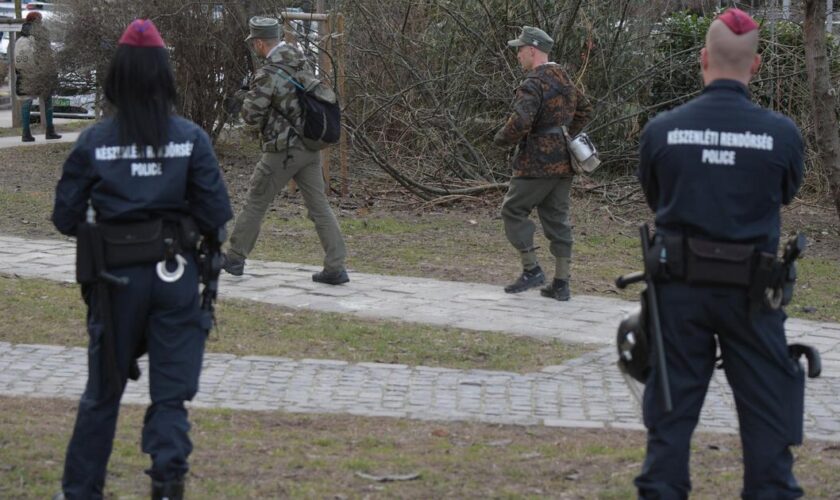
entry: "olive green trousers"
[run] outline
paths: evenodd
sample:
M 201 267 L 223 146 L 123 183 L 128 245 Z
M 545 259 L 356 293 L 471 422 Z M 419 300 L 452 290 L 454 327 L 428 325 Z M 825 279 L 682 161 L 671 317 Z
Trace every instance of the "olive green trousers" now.
M 286 150 L 274 153 L 263 153 L 252 176 L 246 202 L 236 221 L 230 240 L 229 254 L 236 258 L 245 259 L 253 249 L 259 234 L 262 221 L 269 206 L 290 180 L 294 180 L 301 192 L 307 212 L 307 217 L 312 220 L 325 253 L 324 267 L 328 272 L 345 269 L 346 248 L 338 223 L 325 194 L 325 185 L 320 160 L 320 153 L 308 150 L 301 145 L 294 145 L 288 149 L 288 160 Z
M 501 214 L 507 239 L 520 253 L 523 269 L 530 270 L 538 265 L 534 242 L 535 224 L 530 218 L 530 213 L 536 208 L 544 233 L 550 244 L 550 251 L 556 260 L 555 279 L 569 280 L 573 240 L 570 219 L 570 193 L 573 176 L 559 177 L 533 178 L 518 177 L 512 178 L 501 208 Z

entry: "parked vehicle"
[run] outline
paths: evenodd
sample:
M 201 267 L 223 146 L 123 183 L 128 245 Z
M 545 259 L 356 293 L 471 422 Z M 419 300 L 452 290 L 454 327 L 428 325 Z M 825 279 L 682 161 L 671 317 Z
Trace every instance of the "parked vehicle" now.
M 82 119 L 95 119 L 96 96 L 93 92 L 95 86 L 93 75 L 83 76 L 76 74 L 61 74 L 59 78 L 59 86 L 53 94 L 53 116 L 59 118 Z M 40 118 L 40 103 L 36 100 L 32 107 L 32 116 Z

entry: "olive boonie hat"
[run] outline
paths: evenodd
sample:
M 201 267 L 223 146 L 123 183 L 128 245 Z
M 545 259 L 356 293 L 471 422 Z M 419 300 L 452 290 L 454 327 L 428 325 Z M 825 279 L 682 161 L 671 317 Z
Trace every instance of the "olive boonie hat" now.
M 250 35 L 244 40 L 247 41 L 257 38 L 266 39 L 280 39 L 280 26 L 278 20 L 274 18 L 255 16 L 249 20 L 249 25 Z
M 553 46 L 554 41 L 549 35 L 539 28 L 528 26 L 523 26 L 520 36 L 516 39 L 508 41 L 506 45 L 513 47 L 532 46 L 548 54 Z

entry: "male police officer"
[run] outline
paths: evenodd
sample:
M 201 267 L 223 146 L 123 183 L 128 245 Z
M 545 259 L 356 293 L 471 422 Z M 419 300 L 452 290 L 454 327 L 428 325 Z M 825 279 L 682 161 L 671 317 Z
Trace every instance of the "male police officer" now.
M 317 233 L 326 254 L 323 271 L 313 274 L 313 281 L 335 285 L 349 282 L 345 266 L 346 249 L 338 223 L 326 197 L 319 153 L 306 149 L 293 130 L 294 122 L 302 116 L 291 75 L 308 66 L 303 54 L 294 46 L 281 40 L 281 28 L 276 18 L 254 17 L 249 20 L 250 34 L 246 39 L 256 54 L 265 59 L 265 65 L 257 71 L 248 91 L 241 91 L 239 97 L 244 100 L 241 114 L 246 125 L 260 134 L 262 154 L 251 180 L 246 203 L 236 220 L 224 269 L 232 275 L 242 275 L 246 258 L 253 248 L 259 233 L 261 222 L 268 207 L 275 197 L 290 180 L 294 179 L 302 194 L 309 218 L 314 222 Z
M 528 218 L 536 206 L 546 237 L 551 241 L 550 250 L 556 261 L 554 281 L 541 290 L 541 295 L 563 301 L 570 299 L 569 281 L 572 244 L 572 232 L 569 220 L 570 192 L 573 174 L 562 127 L 567 126 L 571 134 L 576 134 L 587 120 L 591 107 L 584 95 L 578 91 L 560 66 L 547 58 L 554 42 L 545 32 L 535 27 L 524 26 L 518 39 L 509 41 L 507 45 L 518 48 L 518 61 L 527 74 L 516 91 L 513 112 L 502 129 L 495 134 L 494 141 L 499 146 L 519 145 L 513 161 L 513 174 L 501 211 L 507 238 L 520 253 L 523 272 L 515 282 L 505 287 L 507 293 L 518 293 L 543 284 L 545 276 L 537 260 L 533 238 L 536 225 Z
M 803 493 L 793 475 L 790 445 L 801 443 L 804 381 L 800 366 L 789 357 L 783 325 L 786 316 L 782 310 L 773 310 L 750 298 L 749 289 L 756 252 L 776 253 L 780 235 L 780 205 L 790 203 L 802 180 L 803 141 L 793 121 L 750 102 L 747 85 L 760 66 L 758 25 L 745 12 L 732 8 L 712 22 L 700 55 L 705 88 L 701 96 L 652 120 L 642 133 L 638 175 L 650 207 L 655 211 L 657 251 L 652 252 L 663 265 L 659 270 L 659 309 L 673 404 L 671 413 L 664 412 L 656 365 L 646 383 L 643 408 L 648 437 L 646 461 L 635 483 L 642 498 L 686 498 L 690 490 L 689 447 L 715 363 L 715 333 L 720 347 L 726 376 L 732 388 L 738 412 L 744 459 L 743 498 L 797 498 Z

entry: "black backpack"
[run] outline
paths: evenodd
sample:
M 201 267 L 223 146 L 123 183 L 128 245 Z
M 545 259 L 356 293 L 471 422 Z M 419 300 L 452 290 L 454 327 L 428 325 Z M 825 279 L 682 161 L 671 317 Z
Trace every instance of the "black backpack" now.
M 303 69 L 292 74 L 284 69 L 279 68 L 288 75 L 287 80 L 294 85 L 301 112 L 300 123 L 293 123 L 294 130 L 306 148 L 315 151 L 321 150 L 339 141 L 341 130 L 341 111 L 336 94 L 329 86 L 322 82 L 310 71 Z

